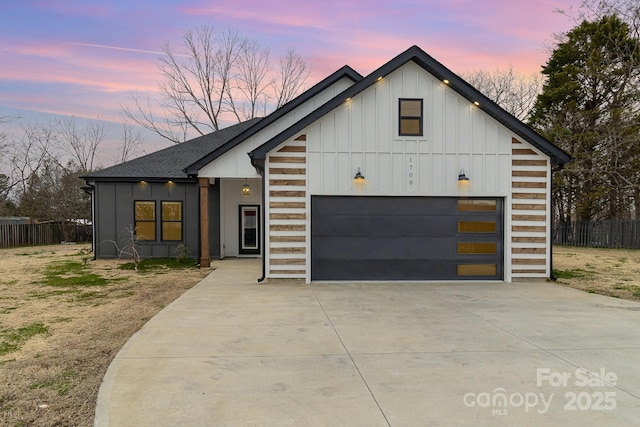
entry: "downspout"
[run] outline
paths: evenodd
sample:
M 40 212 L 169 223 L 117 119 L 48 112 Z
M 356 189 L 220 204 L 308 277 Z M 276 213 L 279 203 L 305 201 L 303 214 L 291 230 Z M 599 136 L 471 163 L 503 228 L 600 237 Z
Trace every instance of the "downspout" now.
M 266 210 L 266 189 L 264 160 L 261 161 L 253 158 L 253 153 L 248 153 L 251 160 L 251 164 L 256 168 L 262 177 L 262 213 L 261 236 L 261 241 L 263 246 L 262 265 L 262 273 L 261 277 L 257 279 L 257 282 L 260 283 L 264 281 L 266 277 L 266 239 L 265 224 Z
M 95 218 L 95 186 L 91 184 L 86 180 L 84 185 L 80 188 L 90 195 L 91 199 L 91 218 L 92 240 L 92 244 L 93 260 L 97 260 L 96 245 L 96 241 Z

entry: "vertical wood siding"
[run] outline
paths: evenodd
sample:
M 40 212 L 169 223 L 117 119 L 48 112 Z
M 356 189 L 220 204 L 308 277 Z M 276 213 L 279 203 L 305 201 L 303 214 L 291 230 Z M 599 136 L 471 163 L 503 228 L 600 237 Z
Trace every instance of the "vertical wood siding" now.
M 269 156 L 266 175 L 268 191 L 266 197 L 266 202 L 269 207 L 266 219 L 267 261 L 267 277 L 274 278 L 306 278 L 307 250 L 307 244 L 306 239 L 307 229 L 306 174 L 307 165 L 306 156 L 306 143 L 302 137 L 298 139 L 287 143 Z
M 511 185 L 512 189 L 511 208 L 511 275 L 513 279 L 524 278 L 547 278 L 550 274 L 548 263 L 550 249 L 549 232 L 549 196 L 550 172 L 548 159 L 513 137 L 512 142 L 512 170 Z

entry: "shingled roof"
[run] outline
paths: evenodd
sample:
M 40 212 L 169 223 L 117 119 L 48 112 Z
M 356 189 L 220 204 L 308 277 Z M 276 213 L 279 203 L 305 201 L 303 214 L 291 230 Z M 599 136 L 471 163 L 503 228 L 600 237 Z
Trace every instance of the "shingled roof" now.
M 224 145 L 243 132 L 261 121 L 261 118 L 255 118 L 206 135 L 189 140 L 132 160 L 85 175 L 82 178 L 88 181 L 95 181 L 106 180 L 111 181 L 167 179 L 182 179 L 188 177 L 184 170 L 188 166 Z

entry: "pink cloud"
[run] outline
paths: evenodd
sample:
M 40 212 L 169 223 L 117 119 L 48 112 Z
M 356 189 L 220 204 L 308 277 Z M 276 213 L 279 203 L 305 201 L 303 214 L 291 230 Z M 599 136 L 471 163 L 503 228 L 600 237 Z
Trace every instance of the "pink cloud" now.
M 6 67 L 0 68 L 0 79 L 7 80 L 75 84 L 100 88 L 108 92 L 137 90 L 148 91 L 155 91 L 158 87 L 149 76 L 157 72 L 157 63 L 154 57 L 148 55 L 142 59 L 126 55 L 106 55 L 72 44 L 54 43 L 50 44 L 24 44 L 7 50 L 12 56 L 12 67 Z

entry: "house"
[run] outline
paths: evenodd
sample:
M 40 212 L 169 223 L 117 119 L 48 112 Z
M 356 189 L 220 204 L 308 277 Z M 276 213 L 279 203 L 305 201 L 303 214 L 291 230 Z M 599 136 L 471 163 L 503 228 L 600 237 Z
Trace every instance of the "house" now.
M 502 109 L 415 45 L 364 78 L 346 65 L 265 118 L 251 120 L 83 177 L 93 192 L 95 252 L 97 258 L 117 257 L 116 247 L 108 242 L 121 240 L 125 229 L 133 227 L 146 257 L 171 256 L 181 242 L 207 267 L 212 259 L 243 256 L 262 256 L 263 279 L 346 280 L 494 280 L 543 279 L 551 276 L 551 173 L 570 160 L 570 156 Z

